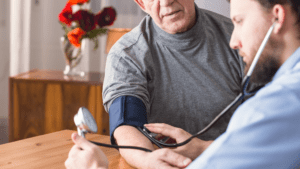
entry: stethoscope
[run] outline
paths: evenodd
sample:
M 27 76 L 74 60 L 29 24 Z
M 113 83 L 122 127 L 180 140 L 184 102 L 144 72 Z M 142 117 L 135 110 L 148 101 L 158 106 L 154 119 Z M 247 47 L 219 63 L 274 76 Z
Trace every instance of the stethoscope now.
M 246 90 L 249 83 L 250 78 L 257 63 L 270 37 L 272 33 L 275 26 L 277 19 L 269 29 L 257 52 L 251 65 L 246 75 L 242 81 L 242 90 L 238 96 L 214 118 L 207 126 L 197 133 L 193 135 L 185 141 L 179 143 L 169 144 L 159 140 L 155 139 L 155 134 L 151 133 L 144 127 L 136 127 L 142 133 L 154 144 L 160 148 L 167 147 L 178 147 L 186 144 L 194 138 L 199 136 L 209 130 L 212 126 L 214 124 L 233 106 L 246 96 L 254 93 L 248 93 Z M 78 112 L 74 117 L 74 121 L 78 131 L 79 135 L 85 138 L 86 133 L 97 133 L 97 125 L 93 117 L 87 108 L 81 107 Z M 135 149 L 142 150 L 148 152 L 152 152 L 152 150 L 140 147 L 130 146 L 122 146 L 105 144 L 91 141 L 89 141 L 97 145 L 102 146 L 114 148 L 120 148 Z

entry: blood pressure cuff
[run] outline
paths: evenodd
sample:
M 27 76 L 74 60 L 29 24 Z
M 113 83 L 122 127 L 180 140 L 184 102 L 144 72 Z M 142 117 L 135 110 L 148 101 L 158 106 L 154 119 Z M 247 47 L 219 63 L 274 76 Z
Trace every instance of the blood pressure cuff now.
M 116 144 L 114 139 L 113 134 L 116 128 L 122 125 L 129 125 L 137 127 L 143 127 L 143 125 L 147 123 L 147 117 L 146 108 L 143 102 L 139 98 L 132 96 L 121 96 L 114 100 L 109 109 L 109 118 L 110 132 L 111 144 Z

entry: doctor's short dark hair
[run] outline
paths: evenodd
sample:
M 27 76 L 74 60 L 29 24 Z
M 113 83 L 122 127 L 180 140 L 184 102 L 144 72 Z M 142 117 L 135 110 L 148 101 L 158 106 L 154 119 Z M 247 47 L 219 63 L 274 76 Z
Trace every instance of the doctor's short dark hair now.
M 270 9 L 276 5 L 277 4 L 285 5 L 288 4 L 291 6 L 294 13 L 297 17 L 297 23 L 295 23 L 299 26 L 298 27 L 300 31 L 300 0 L 253 0 L 256 1 L 262 5 L 266 10 Z M 230 0 L 226 0 L 229 1 L 230 3 Z
M 300 29 L 300 0 L 256 0 L 254 1 L 258 1 L 263 7 L 267 9 L 271 9 L 274 5 L 279 4 L 284 5 L 289 4 L 294 12 L 294 13 L 297 17 L 297 23 L 296 23 Z

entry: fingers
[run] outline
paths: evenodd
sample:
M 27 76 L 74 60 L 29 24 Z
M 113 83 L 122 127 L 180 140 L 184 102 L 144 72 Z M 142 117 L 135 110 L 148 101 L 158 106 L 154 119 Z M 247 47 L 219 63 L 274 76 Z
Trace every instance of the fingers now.
M 80 148 L 87 150 L 87 149 L 91 149 L 94 145 L 84 138 L 80 136 L 76 133 L 73 133 L 71 137 L 73 141 L 75 144 L 76 145 Z
M 72 169 L 74 168 L 73 164 L 74 166 L 74 160 L 77 159 L 77 156 L 80 155 L 81 148 L 79 146 L 75 145 L 74 145 L 69 152 L 67 160 L 65 162 L 65 167 L 68 169 Z
M 177 140 L 178 138 L 185 137 L 181 139 L 184 139 L 191 136 L 190 134 L 179 128 L 175 127 L 172 126 L 167 124 L 161 123 L 154 123 L 150 124 L 145 124 L 145 127 L 150 131 L 154 133 L 163 134 L 161 135 L 168 136 Z
M 71 162 L 69 158 L 64 162 L 64 164 L 66 168 L 67 169 L 71 169 L 70 164 Z
M 153 123 L 151 124 L 145 124 L 145 127 L 150 131 L 154 133 L 156 133 L 161 134 L 165 136 L 170 136 L 170 131 L 173 131 L 175 127 L 173 127 L 169 125 L 161 123 Z
M 176 153 L 169 149 L 159 149 L 161 150 L 157 150 L 159 155 L 160 159 L 168 164 L 169 164 L 175 167 L 183 168 L 188 166 L 192 161 L 192 160 L 188 158 Z

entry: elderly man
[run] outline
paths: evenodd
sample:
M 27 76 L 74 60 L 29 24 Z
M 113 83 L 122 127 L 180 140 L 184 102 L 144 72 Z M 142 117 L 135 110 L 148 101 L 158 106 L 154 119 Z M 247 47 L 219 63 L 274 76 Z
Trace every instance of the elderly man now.
M 231 0 L 231 17 L 235 27 L 230 43 L 231 47 L 235 49 L 239 49 L 248 67 L 252 62 L 254 57 L 266 33 L 271 25 L 275 22 L 275 27 L 262 55 L 258 62 L 252 78 L 252 80 L 262 82 L 272 79 L 272 81 L 263 88 L 259 90 L 257 94 L 248 100 L 239 107 L 234 114 L 225 133 L 219 137 L 195 160 L 187 168 L 224 168 L 237 169 L 241 168 L 245 169 L 260 168 L 299 168 L 300 160 L 299 158 L 300 148 L 299 142 L 300 138 L 300 134 L 297 130 L 300 126 L 299 122 L 300 118 L 300 44 L 300 2 L 297 0 L 283 0 L 279 1 L 265 0 Z M 186 166 L 191 161 L 170 149 L 160 149 L 152 153 L 163 152 L 168 155 L 164 158 L 164 162 L 170 164 L 169 168 L 181 168 Z M 185 137 L 186 132 L 165 124 L 150 124 L 146 126 L 153 132 L 161 133 L 172 136 L 176 135 L 176 139 Z M 85 139 L 79 138 L 85 146 L 88 143 Z M 102 152 L 98 147 L 94 152 Z M 100 166 L 107 163 L 96 163 Z M 74 141 L 76 146 L 82 146 Z M 88 160 L 94 161 L 95 157 Z M 70 162 L 75 158 L 69 158 Z
M 217 116 L 219 112 L 239 94 L 243 75 L 243 61 L 236 51 L 232 50 L 229 45 L 230 38 L 233 28 L 231 21 L 223 16 L 199 8 L 195 5 L 194 0 L 134 0 L 138 5 L 148 14 L 137 27 L 125 35 L 112 47 L 107 59 L 103 91 L 103 100 L 105 108 L 109 113 L 110 119 L 110 132 L 112 144 L 138 146 L 154 150 L 152 143 L 136 128 L 148 123 L 166 123 L 183 129 L 194 134 L 203 128 Z M 178 148 L 177 152 L 194 160 L 211 142 L 225 131 L 231 116 L 236 107 L 235 107 L 209 131 L 200 138 L 204 140 L 194 139 L 189 145 Z M 160 161 L 162 155 L 129 149 L 118 149 L 129 164 L 138 168 L 155 168 L 155 161 Z

